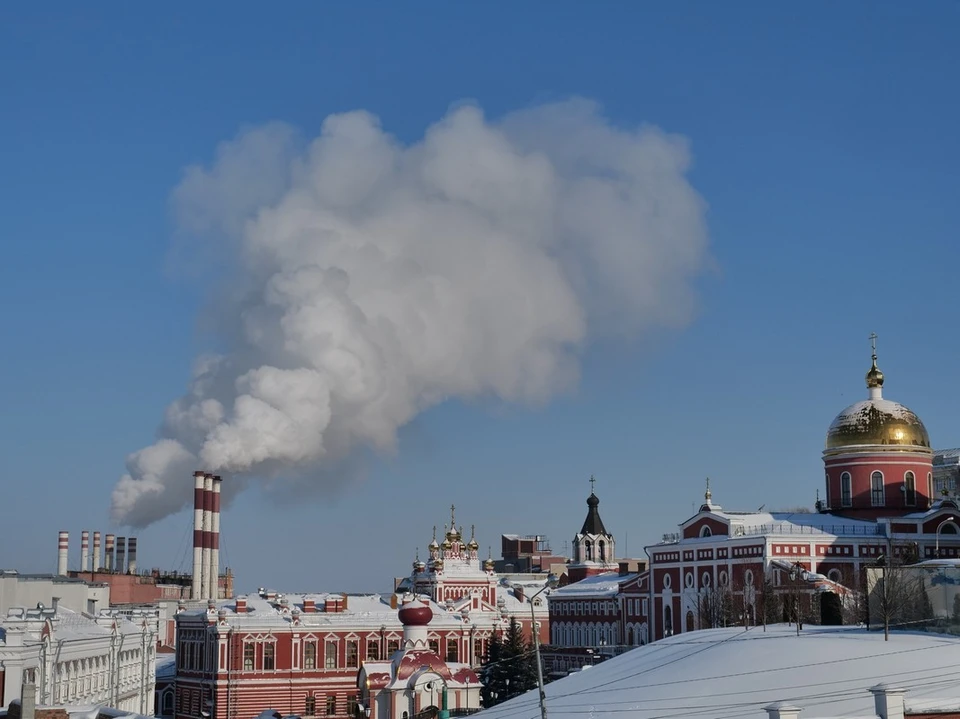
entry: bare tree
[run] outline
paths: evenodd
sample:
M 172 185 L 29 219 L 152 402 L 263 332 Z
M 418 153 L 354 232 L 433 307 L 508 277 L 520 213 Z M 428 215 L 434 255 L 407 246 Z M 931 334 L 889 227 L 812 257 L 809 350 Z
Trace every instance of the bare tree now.
M 733 603 L 730 589 L 724 585 L 719 587 L 707 587 L 700 591 L 697 602 L 698 606 L 699 624 L 701 628 L 725 627 L 729 624 L 733 615 Z
M 889 640 L 890 627 L 917 625 L 931 619 L 933 615 L 932 605 L 927 594 L 921 571 L 904 564 L 885 554 L 875 565 L 866 569 L 866 584 L 869 618 L 883 623 L 885 640 Z

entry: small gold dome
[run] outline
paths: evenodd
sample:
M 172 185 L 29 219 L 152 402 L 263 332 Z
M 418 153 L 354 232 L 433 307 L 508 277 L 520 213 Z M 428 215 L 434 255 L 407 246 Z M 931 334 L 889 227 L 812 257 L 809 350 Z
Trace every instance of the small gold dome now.
M 484 570 L 491 571 L 494 569 L 495 565 L 493 558 L 489 558 L 484 561 L 483 566 Z
M 479 545 L 476 541 L 475 539 L 471 539 L 467 546 L 469 550 L 475 551 L 479 549 Z
M 449 550 L 452 548 L 452 544 L 449 539 L 445 539 L 440 546 L 444 550 Z
M 877 358 L 874 354 L 871 369 L 867 372 L 865 377 L 867 389 L 882 388 L 884 383 L 884 376 L 877 366 Z

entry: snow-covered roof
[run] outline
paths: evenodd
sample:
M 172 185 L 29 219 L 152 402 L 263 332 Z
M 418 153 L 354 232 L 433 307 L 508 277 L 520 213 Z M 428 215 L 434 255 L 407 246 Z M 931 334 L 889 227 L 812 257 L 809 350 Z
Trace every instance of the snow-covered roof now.
M 156 665 L 155 670 L 157 679 L 173 679 L 176 675 L 176 654 L 172 653 L 156 654 Z
M 39 641 L 46 621 L 50 620 L 54 639 L 67 641 L 102 638 L 110 635 L 113 623 L 116 622 L 118 633 L 125 635 L 141 634 L 141 627 L 125 617 L 105 613 L 97 618 L 74 611 L 61 605 L 55 610 L 51 608 L 35 609 L 17 607 L 9 609 L 5 619 L 0 622 L 0 629 L 7 630 L 16 627 L 24 631 L 27 638 L 34 641 Z
M 695 515 L 680 526 L 686 526 L 706 516 L 725 521 L 730 525 L 730 537 L 765 535 L 808 535 L 812 534 L 872 536 L 881 533 L 879 525 L 875 521 L 849 518 L 829 514 L 809 512 L 770 512 L 756 511 L 752 512 L 718 511 Z M 716 541 L 717 536 L 703 538 L 707 541 Z M 684 542 L 695 541 L 700 538 L 683 540 Z
M 805 627 L 799 637 L 792 626 L 772 625 L 764 632 L 761 627 L 716 629 L 679 634 L 635 649 L 601 663 L 586 672 L 579 672 L 546 685 L 548 713 L 569 716 L 617 715 L 640 719 L 668 716 L 708 716 L 717 719 L 767 719 L 763 707 L 782 700 L 801 707 L 803 718 L 874 716 L 874 698 L 868 689 L 884 681 L 907 689 L 906 700 L 909 707 L 922 700 L 952 701 L 960 698 L 960 689 L 953 680 L 944 681 L 944 668 L 953 666 L 960 651 L 960 639 L 944 635 L 894 631 L 886 642 L 883 633 L 844 627 Z M 537 713 L 537 694 L 535 690 L 480 713 L 484 719 L 527 719 Z
M 635 578 L 637 574 L 620 575 L 619 572 L 606 572 L 601 574 L 591 576 L 579 581 L 552 591 L 550 596 L 560 599 L 588 596 L 595 597 L 614 596 L 618 593 L 620 584 Z

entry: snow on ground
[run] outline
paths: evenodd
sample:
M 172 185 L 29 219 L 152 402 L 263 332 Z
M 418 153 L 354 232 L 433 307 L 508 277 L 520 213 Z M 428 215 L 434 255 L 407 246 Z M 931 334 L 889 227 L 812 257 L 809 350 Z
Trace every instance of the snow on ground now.
M 906 703 L 960 701 L 960 638 L 925 633 L 894 632 L 886 643 L 881 632 L 845 627 L 805 627 L 798 638 L 794 627 L 776 625 L 749 629 L 735 628 L 707 630 L 681 634 L 641 647 L 547 685 L 547 707 L 550 717 L 658 719 L 697 717 L 713 719 L 767 718 L 763 707 L 781 700 L 802 707 L 801 718 L 875 716 L 873 695 L 867 689 L 884 681 L 907 689 Z M 540 719 L 536 690 L 479 713 L 485 719 Z

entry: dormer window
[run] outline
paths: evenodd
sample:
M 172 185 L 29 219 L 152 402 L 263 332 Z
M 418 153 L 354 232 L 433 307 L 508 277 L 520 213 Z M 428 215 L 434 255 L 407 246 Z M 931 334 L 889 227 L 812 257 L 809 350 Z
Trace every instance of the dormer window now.
M 704 525 L 701 529 L 699 535 L 701 538 L 708 537 L 712 536 L 712 531 L 708 525 Z

